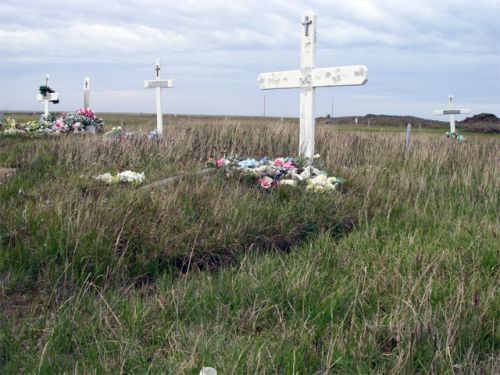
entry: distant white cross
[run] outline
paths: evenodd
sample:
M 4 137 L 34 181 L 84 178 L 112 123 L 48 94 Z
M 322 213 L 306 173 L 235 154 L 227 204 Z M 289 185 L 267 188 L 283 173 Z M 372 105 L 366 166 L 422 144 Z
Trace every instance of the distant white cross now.
M 309 158 L 314 157 L 315 123 L 314 111 L 315 87 L 350 86 L 363 85 L 367 82 L 367 67 L 363 65 L 325 68 L 314 68 L 315 63 L 316 45 L 316 17 L 314 12 L 306 12 L 302 23 L 303 29 L 301 36 L 301 69 L 297 70 L 260 74 L 258 78 L 259 89 L 275 89 L 300 88 L 300 123 L 299 154 Z
M 83 84 L 84 105 L 84 108 L 90 108 L 90 78 L 88 77 L 86 77 Z
M 160 77 L 161 63 L 159 57 L 155 62 L 155 80 L 146 80 L 144 84 L 145 88 L 156 88 L 156 99 L 157 121 L 157 129 L 159 134 L 162 135 L 163 133 L 163 123 L 162 100 L 162 88 L 173 88 L 173 81 L 169 79 L 170 80 L 161 80 Z
M 37 94 L 37 101 L 40 102 L 44 103 L 44 116 L 47 120 L 49 113 L 49 102 L 57 102 L 59 99 L 59 93 L 56 92 L 52 93 L 48 93 L 47 91 L 46 95 L 42 95 L 41 93 Z M 46 74 L 45 81 L 45 86 L 49 87 L 48 86 L 49 80 L 50 77 L 49 74 Z
M 449 99 L 448 109 L 446 110 L 434 110 L 434 115 L 449 115 L 450 123 L 450 136 L 456 134 L 455 117 L 455 115 L 460 114 L 466 114 L 471 113 L 471 109 L 454 109 L 453 106 L 453 97 L 451 94 L 448 99 Z

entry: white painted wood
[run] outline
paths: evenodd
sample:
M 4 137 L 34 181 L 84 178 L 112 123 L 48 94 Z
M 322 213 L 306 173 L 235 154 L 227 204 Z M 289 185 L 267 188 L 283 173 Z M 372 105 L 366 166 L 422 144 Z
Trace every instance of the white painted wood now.
M 454 109 L 453 102 L 453 97 L 451 94 L 448 98 L 448 109 L 440 110 L 435 110 L 433 111 L 434 115 L 447 115 L 449 116 L 450 126 L 450 134 L 456 134 L 456 126 L 455 115 L 460 114 L 466 114 L 471 113 L 471 109 Z
M 90 108 L 90 79 L 91 78 L 87 77 L 84 79 L 83 86 L 84 105 L 84 108 Z
M 288 71 L 269 73 L 263 73 L 259 75 L 258 80 L 259 88 L 264 90 L 273 89 L 277 89 L 296 88 L 300 87 L 300 83 L 301 73 L 299 70 L 291 70 L 293 71 Z
M 259 88 L 264 90 L 275 89 L 281 89 L 300 88 L 300 120 L 299 143 L 299 154 L 311 159 L 314 155 L 315 137 L 315 118 L 314 114 L 315 92 L 315 87 L 326 87 L 345 86 L 364 85 L 367 81 L 367 75 L 368 69 L 363 65 L 325 68 L 315 69 L 316 39 L 316 17 L 313 12 L 309 11 L 304 14 L 302 25 L 300 70 L 296 70 L 268 73 L 263 73 L 258 76 L 258 82 Z
M 362 65 L 352 66 L 313 69 L 312 74 L 312 85 L 315 87 L 325 87 L 348 86 L 364 85 L 367 81 L 367 74 L 368 70 L 366 66 Z
M 36 97 L 38 102 L 42 102 L 44 105 L 44 117 L 48 119 L 49 111 L 49 104 L 51 101 L 55 101 L 59 100 L 59 93 L 55 92 L 56 93 L 48 93 L 47 95 L 43 95 L 39 93 Z M 50 75 L 46 73 L 45 82 L 45 86 L 48 86 Z
M 161 66 L 161 62 L 158 57 L 155 61 L 155 80 L 147 80 L 143 83 L 145 88 L 154 88 L 156 91 L 156 99 L 157 121 L 157 130 L 161 137 L 163 133 L 163 122 L 162 99 L 162 88 L 173 88 L 173 80 L 162 80 L 160 77 Z
M 160 80 L 146 80 L 144 83 L 144 87 L 147 88 L 172 88 L 173 86 L 173 80 L 162 80 L 158 79 Z
M 48 93 L 48 94 L 44 96 L 40 94 L 37 94 L 37 101 L 41 102 L 48 101 L 52 101 L 59 100 L 59 93 L 55 92 L 56 93 Z
M 405 146 L 406 144 L 406 151 L 409 151 L 409 149 L 411 145 L 411 131 L 412 125 L 413 124 L 409 123 L 407 125 L 406 137 L 406 141 Z

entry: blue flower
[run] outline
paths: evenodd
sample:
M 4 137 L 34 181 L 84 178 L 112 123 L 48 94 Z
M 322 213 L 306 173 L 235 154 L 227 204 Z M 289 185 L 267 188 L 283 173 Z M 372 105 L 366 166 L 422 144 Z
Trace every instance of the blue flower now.
M 269 160 L 268 157 L 264 157 L 259 161 L 259 165 L 267 165 L 269 164 Z
M 258 164 L 256 160 L 254 159 L 248 159 L 238 162 L 238 165 L 240 169 L 244 169 L 253 168 L 257 167 Z

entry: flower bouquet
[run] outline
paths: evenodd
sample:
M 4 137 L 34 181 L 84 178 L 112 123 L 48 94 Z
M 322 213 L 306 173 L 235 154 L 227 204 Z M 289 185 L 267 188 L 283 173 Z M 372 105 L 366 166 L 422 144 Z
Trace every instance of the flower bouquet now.
M 227 157 L 224 157 L 208 162 L 213 166 L 220 169 L 224 169 L 228 174 L 235 173 L 241 176 L 248 176 L 259 185 L 262 189 L 267 190 L 283 185 L 294 186 L 305 186 L 306 190 L 316 192 L 333 191 L 344 182 L 342 179 L 334 177 L 328 177 L 326 173 L 310 165 L 301 167 L 299 160 L 291 157 L 277 158 L 272 160 L 266 157 L 261 158 L 260 160 L 252 159 L 243 159 Z
M 105 173 L 94 177 L 95 179 L 108 185 L 115 185 L 120 183 L 125 184 L 131 184 L 136 185 L 140 184 L 145 180 L 145 176 L 144 172 L 139 173 L 127 170 L 127 171 L 121 172 L 113 176 L 111 173 Z
M 116 126 L 118 127 L 113 127 L 112 130 L 108 131 L 109 132 L 104 133 L 103 137 L 106 139 L 116 140 L 120 140 L 124 135 L 124 132 L 121 126 Z
M 14 119 L 10 118 L 6 119 L 6 125 L 4 131 L 7 134 L 19 133 L 34 134 L 49 134 L 72 133 L 80 133 L 87 132 L 91 127 L 98 132 L 102 131 L 104 123 L 103 120 L 95 116 L 94 112 L 89 108 L 83 108 L 74 112 L 70 112 L 63 114 L 57 118 L 50 114 L 47 118 L 43 115 L 41 115 L 38 121 L 30 121 L 26 123 L 17 123 Z
M 445 133 L 447 138 L 455 139 L 460 142 L 465 140 L 464 136 L 458 133 L 453 133 L 447 132 Z

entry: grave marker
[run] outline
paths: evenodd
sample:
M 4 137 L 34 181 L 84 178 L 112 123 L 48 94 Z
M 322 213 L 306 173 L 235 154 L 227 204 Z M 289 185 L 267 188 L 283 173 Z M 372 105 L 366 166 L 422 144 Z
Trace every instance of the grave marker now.
M 411 131 L 412 125 L 413 124 L 409 123 L 407 125 L 406 137 L 406 141 L 405 146 L 407 152 L 409 151 L 411 144 Z
M 40 94 L 42 93 L 37 94 L 37 101 L 39 102 L 43 102 L 44 104 L 44 115 L 45 119 L 47 119 L 49 114 L 49 102 L 51 102 L 55 103 L 59 102 L 59 93 L 55 92 L 46 92 L 45 95 Z M 49 79 L 50 78 L 49 74 L 46 74 L 45 81 L 45 86 L 48 87 Z
M 155 62 L 155 80 L 147 80 L 143 83 L 145 88 L 156 88 L 156 99 L 157 121 L 157 130 L 161 137 L 163 133 L 163 123 L 162 100 L 162 88 L 173 88 L 173 82 L 171 79 L 165 80 L 160 79 L 161 62 L 158 57 Z
M 84 108 L 90 108 L 90 78 L 88 77 L 86 77 L 83 83 L 83 88 L 84 104 Z
M 450 136 L 456 134 L 455 115 L 458 114 L 466 114 L 471 113 L 471 109 L 454 109 L 453 106 L 453 97 L 451 94 L 448 99 L 449 99 L 448 109 L 446 110 L 434 110 L 434 115 L 449 115 L 450 125 Z
M 315 126 L 314 108 L 315 94 L 315 88 L 320 87 L 351 86 L 358 85 L 364 85 L 367 81 L 367 68 L 363 65 L 325 68 L 315 68 L 316 40 L 316 17 L 314 13 L 309 11 L 305 13 L 302 24 L 303 28 L 301 35 L 301 66 L 300 70 L 287 71 L 270 73 L 261 73 L 258 78 L 259 89 L 271 89 L 300 88 L 300 125 L 299 154 L 311 159 L 314 154 Z

